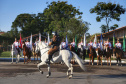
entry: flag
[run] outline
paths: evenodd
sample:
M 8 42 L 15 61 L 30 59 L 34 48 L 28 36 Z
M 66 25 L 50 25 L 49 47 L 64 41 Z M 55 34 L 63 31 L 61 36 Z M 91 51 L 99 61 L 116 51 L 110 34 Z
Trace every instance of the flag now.
M 21 32 L 20 34 L 20 38 L 19 47 L 22 48 L 22 43 Z
M 66 48 L 64 49 L 68 49 L 68 43 L 67 34 L 66 36 Z
M 96 49 L 97 47 L 97 38 L 95 34 L 95 36 L 93 45 Z
M 123 42 L 123 50 L 125 53 L 125 35 L 124 33 Z
M 49 32 L 48 34 L 48 38 L 47 47 L 49 45 L 50 41 Z
M 39 33 L 39 43 L 41 40 L 41 33 Z
M 32 35 L 31 33 L 30 44 L 30 48 L 32 51 Z
M 113 47 L 115 47 L 115 32 L 113 35 Z
M 75 35 L 75 49 L 77 52 L 77 39 Z
M 103 47 L 103 45 L 102 47 L 103 43 L 102 33 L 101 32 L 100 41 L 100 48 L 102 51 Z
M 83 42 L 84 48 L 86 48 L 86 32 L 84 35 L 84 42 L 83 40 L 84 44 Z

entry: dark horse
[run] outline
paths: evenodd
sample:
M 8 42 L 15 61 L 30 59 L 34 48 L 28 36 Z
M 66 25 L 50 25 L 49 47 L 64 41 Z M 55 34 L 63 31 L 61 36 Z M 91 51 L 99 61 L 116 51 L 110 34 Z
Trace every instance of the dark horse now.
M 88 50 L 89 60 L 90 58 L 89 64 L 90 66 L 91 61 L 91 57 L 92 59 L 92 65 L 94 65 L 94 59 L 96 56 L 95 47 L 94 49 L 91 45 Z
M 24 41 L 22 47 L 23 49 L 24 61 L 24 65 L 25 63 L 25 56 L 27 56 L 27 63 L 32 60 L 30 59 L 31 57 L 31 51 L 30 50 L 26 45 Z
M 37 65 L 38 63 L 38 56 L 40 56 L 40 51 L 36 52 L 35 51 L 36 46 L 34 44 L 32 47 L 32 53 L 34 57 L 34 65 L 35 63 L 35 57 L 37 57 Z
M 97 60 L 97 65 L 99 65 L 100 63 L 101 60 L 101 64 L 102 66 L 102 58 L 103 52 L 100 48 L 96 48 Z M 98 62 L 99 60 L 99 64 Z
M 122 66 L 121 61 L 123 55 L 124 57 L 124 54 L 122 50 L 116 47 L 113 47 L 113 53 L 115 53 L 117 62 L 117 67 L 118 65 L 118 61 L 119 61 L 121 66 Z
M 108 58 L 110 61 L 110 67 L 111 65 L 111 59 L 112 51 L 109 47 L 109 45 L 107 45 L 105 46 L 104 55 L 106 56 L 107 60 L 107 66 L 108 64 Z
M 78 55 L 81 56 L 82 59 L 85 60 L 86 54 L 86 48 L 85 50 L 83 45 L 80 46 L 82 47 L 78 47 Z

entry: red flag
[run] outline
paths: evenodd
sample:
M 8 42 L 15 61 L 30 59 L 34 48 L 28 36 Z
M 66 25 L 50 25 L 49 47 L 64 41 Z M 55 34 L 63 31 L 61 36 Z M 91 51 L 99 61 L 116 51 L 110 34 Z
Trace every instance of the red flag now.
M 22 48 L 22 43 L 21 32 L 20 34 L 20 40 L 19 47 Z

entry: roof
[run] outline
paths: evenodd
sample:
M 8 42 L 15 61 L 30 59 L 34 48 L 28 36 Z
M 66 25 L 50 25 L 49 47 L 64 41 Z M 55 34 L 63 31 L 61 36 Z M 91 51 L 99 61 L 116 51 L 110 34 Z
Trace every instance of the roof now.
M 116 31 L 120 31 L 121 30 L 126 29 L 126 26 L 119 28 L 108 32 L 104 33 L 101 34 L 104 35 L 112 33 Z M 96 35 L 99 37 L 101 35 Z

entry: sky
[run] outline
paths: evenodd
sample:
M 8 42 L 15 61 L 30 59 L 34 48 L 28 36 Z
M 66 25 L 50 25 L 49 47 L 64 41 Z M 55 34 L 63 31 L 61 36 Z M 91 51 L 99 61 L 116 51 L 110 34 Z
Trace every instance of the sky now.
M 53 1 L 59 1 L 57 0 L 0 0 L 0 30 L 6 32 L 11 30 L 12 21 L 13 23 L 15 19 L 19 14 L 27 13 L 32 14 L 44 13 L 43 12 L 43 11 L 47 6 L 50 3 Z M 83 12 L 82 16 L 82 20 L 90 23 L 88 34 L 89 32 L 91 35 L 97 33 L 101 33 L 101 28 L 99 27 L 103 24 L 107 24 L 105 22 L 105 20 L 100 21 L 102 22 L 97 22 L 96 19 L 97 15 L 95 13 L 91 14 L 89 11 L 92 7 L 93 9 L 95 5 L 96 6 L 98 2 L 108 2 L 106 3 L 110 2 L 122 5 L 125 9 L 126 7 L 126 0 L 58 0 L 61 1 L 67 1 L 69 5 L 70 4 L 71 4 L 78 9 L 79 9 L 80 12 Z M 117 24 L 120 26 L 117 28 L 120 28 L 124 26 L 126 26 L 126 13 L 120 16 L 121 20 L 122 21 L 118 21 L 112 20 L 109 25 L 111 26 L 112 25 Z M 48 4 L 47 3 L 48 1 Z

